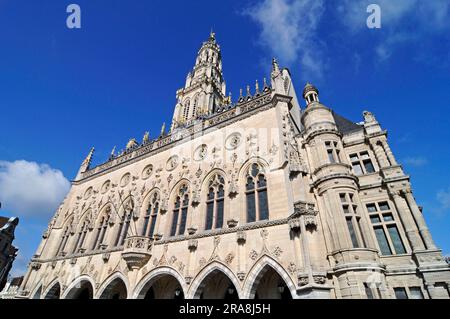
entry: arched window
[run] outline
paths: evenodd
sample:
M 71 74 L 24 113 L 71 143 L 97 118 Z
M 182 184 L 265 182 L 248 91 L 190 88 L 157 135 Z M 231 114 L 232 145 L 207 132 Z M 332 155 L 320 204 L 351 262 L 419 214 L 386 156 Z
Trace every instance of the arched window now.
M 189 200 L 188 188 L 186 184 L 184 184 L 180 187 L 178 195 L 175 200 L 173 214 L 172 223 L 170 232 L 170 236 L 181 235 L 185 234 L 188 210 Z
M 96 235 L 95 240 L 92 247 L 93 250 L 101 248 L 101 247 L 104 243 L 104 239 L 105 239 L 108 228 L 108 225 L 110 217 L 110 212 L 111 208 L 107 207 L 105 212 L 101 218 L 96 231 Z
M 122 215 L 122 217 L 119 224 L 119 230 L 117 234 L 115 246 L 122 246 L 124 243 L 127 236 L 128 231 L 133 213 L 134 204 L 132 200 L 129 200 L 124 207 L 124 211 Z
M 149 205 L 144 218 L 144 224 L 142 232 L 142 236 L 153 237 L 160 205 L 159 200 L 159 195 L 156 191 L 152 196 L 149 202 Z
M 253 222 L 259 220 L 267 220 L 269 217 L 268 205 L 267 192 L 267 182 L 265 177 L 259 165 L 255 163 L 250 168 L 247 174 L 246 193 L 247 222 Z
M 79 249 L 83 248 L 84 243 L 88 232 L 89 230 L 89 221 L 87 220 L 85 220 L 82 225 L 82 226 L 79 231 L 77 236 L 77 240 L 72 253 L 75 253 L 79 251 Z
M 206 202 L 206 213 L 205 230 L 215 229 L 219 229 L 223 227 L 224 215 L 224 178 L 220 175 L 216 173 L 211 179 L 208 185 L 209 189 Z
M 189 116 L 190 102 L 189 98 L 188 100 L 185 101 L 184 105 L 183 116 L 184 120 L 187 120 Z
M 61 255 L 59 254 L 64 253 L 66 252 L 64 251 L 67 244 L 68 240 L 70 236 L 70 225 L 72 223 L 69 223 L 69 225 L 66 226 L 64 230 L 63 235 L 61 239 L 61 241 L 57 251 L 57 255 Z

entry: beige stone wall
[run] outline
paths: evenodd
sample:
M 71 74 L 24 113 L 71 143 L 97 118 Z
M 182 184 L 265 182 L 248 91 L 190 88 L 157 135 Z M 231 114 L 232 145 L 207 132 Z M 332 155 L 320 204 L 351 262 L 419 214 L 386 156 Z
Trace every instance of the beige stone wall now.
M 357 131 L 340 133 L 330 110 L 315 100 L 302 115 L 302 123 L 292 108 L 298 107 L 289 93 L 292 89 L 289 74 L 274 67 L 271 92 L 256 96 L 219 115 L 222 120 L 206 120 L 216 124 L 194 131 L 175 130 L 170 135 L 185 134 L 184 138 L 140 154 L 138 149 L 127 155 L 129 160 L 103 170 L 97 168 L 82 174 L 82 178 L 74 183 L 69 193 L 54 217 L 32 262 L 22 288 L 22 296 L 26 298 L 43 298 L 54 295 L 56 285 L 60 287 L 59 297 L 72 298 L 77 288 L 91 284 L 93 298 L 107 297 L 116 282 L 123 282 L 126 298 L 143 298 L 148 287 L 166 277 L 166 289 L 154 288 L 160 297 L 169 297 L 178 284 L 186 298 L 197 298 L 209 289 L 208 279 L 218 275 L 219 291 L 234 286 L 239 297 L 279 296 L 277 291 L 289 290 L 293 298 L 368 298 L 370 293 L 376 298 L 395 298 L 394 288 L 404 287 L 411 298 L 410 287 L 420 288 L 425 298 L 444 298 L 450 279 L 450 271 L 440 252 L 434 245 L 412 195 L 408 177 L 397 163 L 387 144 L 386 135 L 374 118 L 365 113 L 365 122 Z M 382 255 L 367 204 L 387 202 L 405 248 L 405 254 Z M 269 220 L 246 223 L 246 177 L 253 163 L 257 163 L 267 180 Z M 206 199 L 210 178 L 220 173 L 225 179 L 224 228 L 205 231 Z M 175 199 L 182 183 L 188 186 L 189 210 L 185 234 L 171 237 L 170 232 Z M 154 192 L 159 192 L 163 211 L 158 215 L 154 239 L 141 237 L 145 212 Z M 133 216 L 124 247 L 114 245 L 125 205 L 130 198 L 133 202 Z M 350 154 L 367 151 L 376 172 L 359 176 L 353 171 Z M 97 228 L 108 206 L 111 214 L 105 245 L 100 249 L 92 249 Z M 87 219 L 90 223 L 84 251 L 72 251 L 81 227 Z M 330 163 L 325 142 L 336 142 L 339 158 L 336 163 Z M 341 198 L 342 193 L 351 196 L 352 215 L 346 215 Z M 355 247 L 348 226 L 348 218 L 352 216 L 359 247 Z M 57 253 L 66 228 L 70 232 L 65 251 Z

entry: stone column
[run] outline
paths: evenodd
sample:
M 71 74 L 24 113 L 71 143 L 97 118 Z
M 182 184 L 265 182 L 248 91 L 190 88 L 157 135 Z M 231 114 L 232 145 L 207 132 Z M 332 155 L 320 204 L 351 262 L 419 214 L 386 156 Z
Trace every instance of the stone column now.
M 302 239 L 302 248 L 303 252 L 302 252 L 304 263 L 305 270 L 307 271 L 308 275 L 309 283 L 313 284 L 314 282 L 311 264 L 311 260 L 309 250 L 309 242 L 306 231 L 305 218 L 303 214 L 300 218 L 300 232 Z
M 387 142 L 385 141 L 380 141 L 382 146 L 389 161 L 392 166 L 398 165 L 397 164 L 397 162 Z
M 382 142 L 378 141 L 372 141 L 370 142 L 371 144 L 373 149 L 376 156 L 376 158 L 379 164 L 380 168 L 384 168 L 389 166 L 389 162 L 384 151 L 384 150 L 380 144 Z
M 427 249 L 435 250 L 437 248 L 431 236 L 430 232 L 428 228 L 421 212 L 417 205 L 411 190 L 404 191 L 404 194 L 407 202 L 410 208 L 416 223 L 419 229 L 420 234 L 422 238 L 425 243 Z
M 413 218 L 409 211 L 408 207 L 405 208 L 406 204 L 403 199 L 398 192 L 393 192 L 389 195 L 391 195 L 393 199 L 404 228 L 412 249 L 414 252 L 418 250 L 424 250 L 425 248 L 418 232 Z
M 238 262 L 238 276 L 242 276 L 243 275 L 240 275 L 245 273 L 246 266 L 245 262 L 246 262 L 245 256 L 245 252 L 246 234 L 244 231 L 238 231 L 236 234 L 236 238 L 238 245 L 238 252 L 237 256 Z
M 297 268 L 301 268 L 305 267 L 305 271 L 306 270 L 306 264 L 304 260 L 302 262 L 300 254 L 302 247 L 300 239 L 300 233 L 303 231 L 301 225 L 302 222 L 300 218 L 295 218 L 290 220 L 289 219 L 289 223 L 290 229 L 292 233 L 293 238 L 293 242 L 294 256 Z M 303 246 L 303 250 L 306 251 L 304 248 Z

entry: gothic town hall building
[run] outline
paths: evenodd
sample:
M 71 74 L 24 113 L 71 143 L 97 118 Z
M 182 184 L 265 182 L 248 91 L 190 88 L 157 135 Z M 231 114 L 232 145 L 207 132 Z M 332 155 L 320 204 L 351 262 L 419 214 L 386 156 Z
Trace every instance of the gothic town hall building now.
M 416 203 L 409 179 L 389 147 L 387 134 L 371 112 L 363 112 L 363 122 L 355 123 L 340 116 L 320 101 L 318 88 L 306 84 L 299 100 L 288 69 L 280 67 L 274 58 L 270 78 L 245 89 L 234 104 L 226 92 L 220 47 L 212 33 L 198 52 L 193 70 L 187 75 L 184 87 L 176 92 L 177 101 L 170 127 L 163 126 L 159 135 L 152 139 L 147 132 L 142 141 L 130 140 L 123 151 L 113 152 L 105 163 L 91 168 L 92 149 L 82 164 L 69 192 L 52 219 L 32 260 L 21 288 L 20 298 L 50 299 L 63 298 L 137 299 L 204 298 L 234 299 L 327 298 L 449 298 L 450 269 L 433 240 L 420 207 Z

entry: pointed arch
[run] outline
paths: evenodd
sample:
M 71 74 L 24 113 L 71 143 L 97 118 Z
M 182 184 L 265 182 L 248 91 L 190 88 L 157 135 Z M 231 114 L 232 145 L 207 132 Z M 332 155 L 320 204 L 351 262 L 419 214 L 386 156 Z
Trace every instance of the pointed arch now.
M 250 169 L 251 165 L 255 163 L 260 165 L 266 175 L 269 172 L 270 166 L 268 162 L 263 158 L 259 156 L 253 156 L 244 162 L 241 166 L 239 170 L 238 177 L 239 175 L 239 180 L 241 180 L 245 179 L 245 176 L 249 169 Z
M 247 276 L 244 284 L 243 293 L 243 299 L 254 299 L 256 291 L 260 282 L 262 278 L 266 273 L 269 269 L 273 269 L 281 278 L 284 282 L 289 290 L 291 294 L 292 298 L 297 298 L 296 287 L 292 279 L 289 275 L 280 264 L 268 255 L 263 255 L 253 266 L 250 270 Z
M 129 283 L 127 278 L 120 272 L 115 272 L 105 279 L 101 286 L 99 288 L 97 294 L 97 299 L 115 299 L 114 296 L 118 294 L 118 299 L 128 299 L 129 291 Z M 118 288 L 122 288 L 122 291 L 118 291 L 117 287 Z
M 201 207 L 204 209 L 204 230 L 219 229 L 224 228 L 224 223 L 226 188 L 227 183 L 226 174 L 222 169 L 214 169 L 209 172 L 203 180 L 201 188 L 202 200 L 205 204 Z
M 109 202 L 103 205 L 98 215 L 94 224 L 94 231 L 93 229 L 94 238 L 89 248 L 93 250 L 100 249 L 102 245 L 105 245 L 105 238 L 107 238 L 107 234 L 109 229 L 109 225 L 111 221 L 113 212 L 113 203 Z
M 83 275 L 73 280 L 71 284 L 67 287 L 61 297 L 61 299 L 78 299 L 82 297 L 84 298 L 91 299 L 96 296 L 95 291 L 95 282 L 89 275 Z
M 42 297 L 42 287 L 43 289 L 42 283 L 42 279 L 34 288 L 30 294 L 31 298 L 34 299 L 41 299 Z
M 169 232 L 169 237 L 175 236 L 184 235 L 186 231 L 188 219 L 188 215 L 190 210 L 191 192 L 191 187 L 189 181 L 186 179 L 182 179 L 175 185 L 171 192 L 170 201 L 172 205 L 171 216 Z
M 173 278 L 178 282 L 179 286 L 182 291 L 183 296 L 186 296 L 186 288 L 184 279 L 174 268 L 163 266 L 165 267 L 159 267 L 154 269 L 144 276 L 139 282 L 136 286 L 132 295 L 132 299 L 144 299 L 147 293 L 152 287 L 154 283 L 161 279 L 165 277 Z
M 159 188 L 154 188 L 149 192 L 147 193 L 144 199 L 144 204 L 141 208 L 141 212 L 139 215 L 140 220 L 138 233 L 142 236 L 148 237 L 152 238 L 155 232 L 157 222 L 160 218 L 159 217 L 162 204 L 162 200 L 161 193 Z
M 61 286 L 57 277 L 55 279 L 51 281 L 42 295 L 43 299 L 60 299 L 61 295 Z
M 242 294 L 240 284 L 238 278 L 234 274 L 231 269 L 224 264 L 218 261 L 213 261 L 213 262 L 204 267 L 196 276 L 193 281 L 188 292 L 187 299 L 199 299 L 205 287 L 206 283 L 206 279 L 210 276 L 217 274 L 222 274 L 228 278 L 234 286 L 236 290 L 238 297 L 242 299 Z
M 134 212 L 136 208 L 135 200 L 132 195 L 130 195 L 121 200 L 120 207 L 118 211 L 118 218 L 119 216 L 117 231 L 114 238 L 114 247 L 123 246 L 128 233 L 133 223 L 134 225 Z
M 75 234 L 76 238 L 71 253 L 76 253 L 82 248 L 84 248 L 86 239 L 87 236 L 90 231 L 90 226 L 92 223 L 92 210 L 93 209 L 89 208 L 84 211 L 79 220 L 79 222 L 76 228 Z

